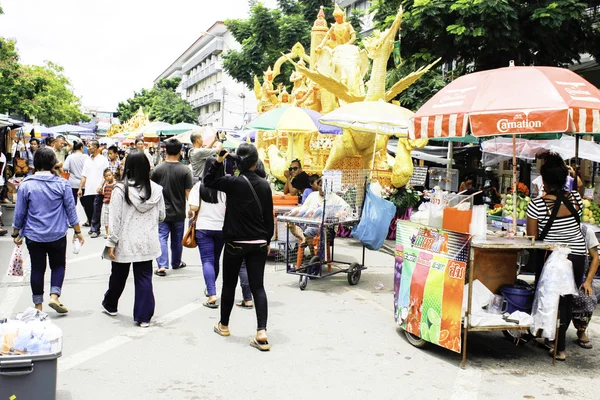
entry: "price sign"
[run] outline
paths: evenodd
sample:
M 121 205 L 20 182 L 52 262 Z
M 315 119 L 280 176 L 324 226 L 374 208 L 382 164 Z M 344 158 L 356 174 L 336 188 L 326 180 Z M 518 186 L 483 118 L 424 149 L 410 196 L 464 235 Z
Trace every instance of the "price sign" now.
M 425 186 L 425 183 L 427 178 L 428 168 L 426 167 L 414 167 L 413 174 L 410 179 L 409 184 L 414 187 L 415 186 Z

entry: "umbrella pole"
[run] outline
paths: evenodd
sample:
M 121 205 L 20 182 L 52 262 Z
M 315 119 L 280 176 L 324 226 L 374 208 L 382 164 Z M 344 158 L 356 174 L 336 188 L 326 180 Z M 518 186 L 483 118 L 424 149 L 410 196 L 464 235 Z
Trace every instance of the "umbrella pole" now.
M 517 168 L 516 145 L 516 135 L 513 134 L 513 192 L 513 214 L 512 233 L 516 234 L 517 230 Z
M 370 167 L 371 165 L 370 171 L 371 169 L 369 176 L 371 182 L 373 179 L 373 171 L 375 167 L 374 162 L 375 164 L 375 156 L 377 145 L 377 137 L 378 133 L 376 131 L 375 136 L 375 138 L 373 148 L 373 152 Z
M 453 161 L 453 150 L 454 144 L 451 140 L 448 144 L 447 159 L 448 159 L 447 170 L 447 182 L 451 182 L 451 172 Z M 448 185 L 447 188 L 449 190 L 450 185 Z

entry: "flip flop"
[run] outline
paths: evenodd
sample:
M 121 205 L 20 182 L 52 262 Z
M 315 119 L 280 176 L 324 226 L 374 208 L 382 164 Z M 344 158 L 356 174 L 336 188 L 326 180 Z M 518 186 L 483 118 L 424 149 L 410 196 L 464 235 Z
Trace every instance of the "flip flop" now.
M 253 338 L 249 345 L 261 351 L 269 351 L 271 347 L 268 341 L 260 341 L 255 338 Z
M 165 276 L 167 275 L 165 270 L 161 270 L 163 271 L 157 269 L 155 272 L 155 275 L 164 277 Z
M 562 357 L 557 354 L 558 355 L 554 358 L 558 361 L 566 361 L 566 356 Z M 552 349 L 547 353 L 552 357 L 554 356 L 554 349 Z
M 593 346 L 590 342 L 590 340 L 585 340 L 579 339 L 575 341 L 579 346 L 585 349 L 592 349 L 593 347 Z
M 202 303 L 203 305 L 204 306 L 208 308 L 214 309 L 218 308 L 218 305 L 216 301 L 214 302 L 210 302 L 207 300 Z
M 48 304 L 50 308 L 54 309 L 57 313 L 61 314 L 65 314 L 68 313 L 68 309 L 62 304 L 58 302 L 54 302 L 52 301 Z
M 236 303 L 236 306 L 247 309 L 252 309 L 253 307 L 253 305 L 248 305 L 245 300 L 239 301 L 241 302 Z
M 187 265 L 187 264 L 183 262 L 182 261 L 178 267 L 173 267 L 173 269 L 181 269 L 186 267 Z
M 225 337 L 230 336 L 230 331 L 225 331 L 221 329 L 221 325 L 220 322 L 215 325 L 214 326 L 214 332 L 220 335 Z

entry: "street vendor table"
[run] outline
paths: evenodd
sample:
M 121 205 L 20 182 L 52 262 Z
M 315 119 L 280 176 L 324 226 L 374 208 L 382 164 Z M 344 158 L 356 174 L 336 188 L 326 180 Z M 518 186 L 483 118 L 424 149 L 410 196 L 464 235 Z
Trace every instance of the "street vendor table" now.
M 468 286 L 467 310 L 463 321 L 462 368 L 466 368 L 467 333 L 471 332 L 484 331 L 529 330 L 529 326 L 512 324 L 488 326 L 471 326 L 473 283 L 477 279 L 492 292 L 498 295 L 500 287 L 507 285 L 514 285 L 517 277 L 517 255 L 520 251 L 533 249 L 550 250 L 552 245 L 540 241 L 536 242 L 526 238 L 489 238 L 485 240 L 472 239 L 471 244 L 469 262 L 467 268 L 466 282 Z
M 535 242 L 530 238 L 512 238 L 489 237 L 484 240 L 472 240 L 470 235 L 430 227 L 405 221 L 398 221 L 397 230 L 395 273 L 394 280 L 394 299 L 396 320 L 405 332 L 410 343 L 419 348 L 429 342 L 462 354 L 462 368 L 466 367 L 467 333 L 481 331 L 527 330 L 529 326 L 506 323 L 501 325 L 473 326 L 473 281 L 478 280 L 493 293 L 499 294 L 499 289 L 505 285 L 514 285 L 517 278 L 517 254 L 524 249 L 551 249 L 551 245 L 543 242 Z M 467 295 L 466 309 L 463 315 L 463 295 Z M 469 292 L 464 293 L 466 283 Z

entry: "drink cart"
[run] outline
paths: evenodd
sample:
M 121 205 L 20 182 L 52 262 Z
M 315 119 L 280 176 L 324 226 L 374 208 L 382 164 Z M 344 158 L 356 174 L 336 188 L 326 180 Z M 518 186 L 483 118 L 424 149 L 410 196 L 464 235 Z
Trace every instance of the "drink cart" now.
M 354 226 L 360 221 L 369 173 L 369 170 L 351 170 L 349 171 L 324 171 L 323 175 L 322 188 L 323 193 L 314 193 L 310 196 L 320 196 L 319 206 L 311 209 L 299 207 L 286 214 L 277 217 L 277 223 L 285 223 L 287 227 L 285 234 L 286 242 L 277 242 L 278 250 L 276 270 L 284 270 L 289 274 L 299 276 L 299 288 L 305 291 L 309 279 L 319 279 L 342 273 L 347 273 L 349 285 L 357 285 L 360 279 L 362 270 L 367 269 L 364 265 L 365 251 L 363 247 L 361 263 L 335 260 L 334 255 L 334 247 L 336 231 L 340 225 L 349 226 Z M 307 238 L 304 242 L 299 242 L 296 237 L 302 234 Z M 308 198 L 306 203 L 311 203 Z M 323 270 L 326 265 L 328 270 Z

